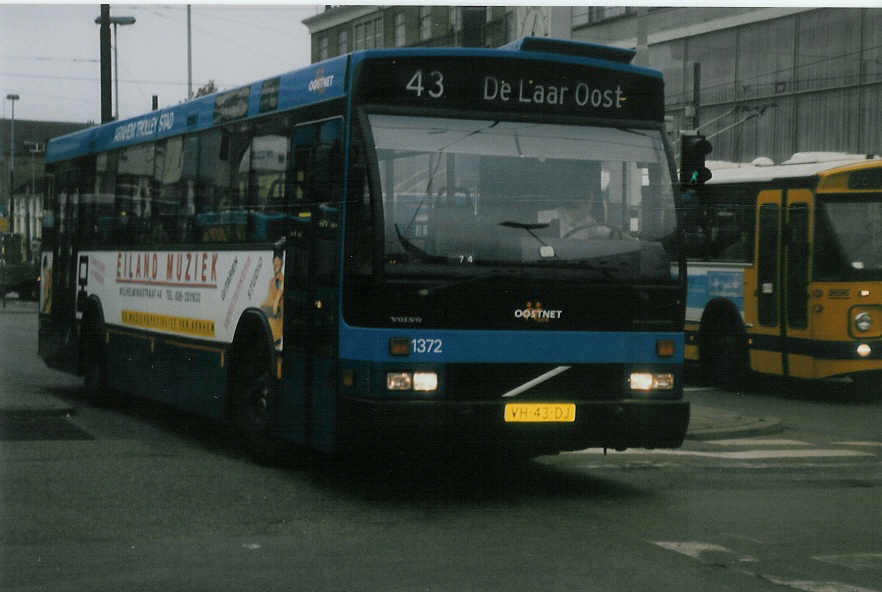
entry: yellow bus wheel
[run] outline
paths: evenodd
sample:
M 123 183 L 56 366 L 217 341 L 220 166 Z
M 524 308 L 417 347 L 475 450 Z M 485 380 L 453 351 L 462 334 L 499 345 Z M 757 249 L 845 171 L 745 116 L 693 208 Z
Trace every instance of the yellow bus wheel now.
M 720 300 L 711 302 L 702 317 L 699 333 L 700 359 L 703 380 L 726 390 L 737 390 L 742 387 L 749 371 L 747 360 L 746 335 L 744 326 L 739 314 L 729 302 Z

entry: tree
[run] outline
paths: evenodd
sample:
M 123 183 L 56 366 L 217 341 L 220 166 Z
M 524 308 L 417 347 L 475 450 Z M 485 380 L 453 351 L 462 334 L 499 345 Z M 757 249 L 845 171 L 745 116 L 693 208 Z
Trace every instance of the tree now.
M 209 79 L 208 83 L 198 89 L 194 96 L 196 98 L 212 94 L 218 91 L 214 79 Z

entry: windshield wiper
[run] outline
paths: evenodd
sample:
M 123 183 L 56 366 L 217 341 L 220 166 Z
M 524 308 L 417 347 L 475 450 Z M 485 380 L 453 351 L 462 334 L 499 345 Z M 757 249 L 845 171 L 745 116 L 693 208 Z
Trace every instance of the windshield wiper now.
M 525 223 L 513 221 L 504 221 L 499 223 L 500 226 L 511 228 L 523 229 L 539 242 L 541 246 L 539 252 L 541 257 L 546 258 L 550 258 L 555 257 L 554 248 L 549 245 L 532 231 L 547 228 L 551 225 L 548 223 Z
M 504 221 L 499 223 L 500 226 L 511 228 L 518 228 L 526 230 L 537 239 L 540 243 L 545 244 L 541 239 L 532 232 L 532 230 L 548 228 L 551 224 L 547 223 L 525 223 L 513 221 Z
M 401 232 L 397 224 L 394 224 L 395 231 L 398 239 L 405 251 L 407 253 L 427 262 L 436 263 L 448 263 L 448 258 L 442 256 L 432 255 L 428 253 L 408 240 Z

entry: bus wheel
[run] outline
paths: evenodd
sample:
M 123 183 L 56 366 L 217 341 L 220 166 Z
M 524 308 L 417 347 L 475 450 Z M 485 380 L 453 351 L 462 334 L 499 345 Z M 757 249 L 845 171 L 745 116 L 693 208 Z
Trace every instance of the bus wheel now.
M 101 332 L 96 322 L 90 321 L 87 326 L 84 342 L 85 359 L 84 364 L 84 385 L 87 397 L 90 401 L 100 404 L 108 404 L 111 400 L 108 383 L 107 360 Z
M 247 451 L 259 462 L 268 463 L 275 462 L 281 450 L 280 441 L 271 433 L 278 396 L 278 385 L 270 371 L 266 352 L 260 353 L 262 348 L 255 343 L 250 347 L 238 348 L 236 375 L 233 381 L 232 416 L 234 425 L 244 442 Z
M 872 372 L 867 373 L 858 373 L 852 376 L 852 393 L 857 399 L 875 402 L 882 402 L 882 373 Z
M 702 376 L 704 380 L 714 385 L 727 390 L 737 390 L 742 387 L 748 373 L 746 337 L 743 325 L 740 319 L 725 315 L 715 315 L 707 322 L 702 320 L 701 355 Z

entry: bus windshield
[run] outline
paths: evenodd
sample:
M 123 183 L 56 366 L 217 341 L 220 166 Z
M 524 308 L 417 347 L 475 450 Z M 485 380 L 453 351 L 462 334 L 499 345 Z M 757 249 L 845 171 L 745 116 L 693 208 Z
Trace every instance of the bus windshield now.
M 815 279 L 830 281 L 863 280 L 882 280 L 882 197 L 876 196 L 861 198 L 841 195 L 819 198 L 815 247 Z
M 676 224 L 672 183 L 661 131 L 654 129 L 568 125 L 528 122 L 370 114 L 369 121 L 376 154 L 382 194 L 385 270 L 387 274 L 415 275 L 444 273 L 439 267 L 487 265 L 553 267 L 602 271 L 602 277 L 615 281 L 672 280 L 671 262 L 677 262 L 675 234 Z

